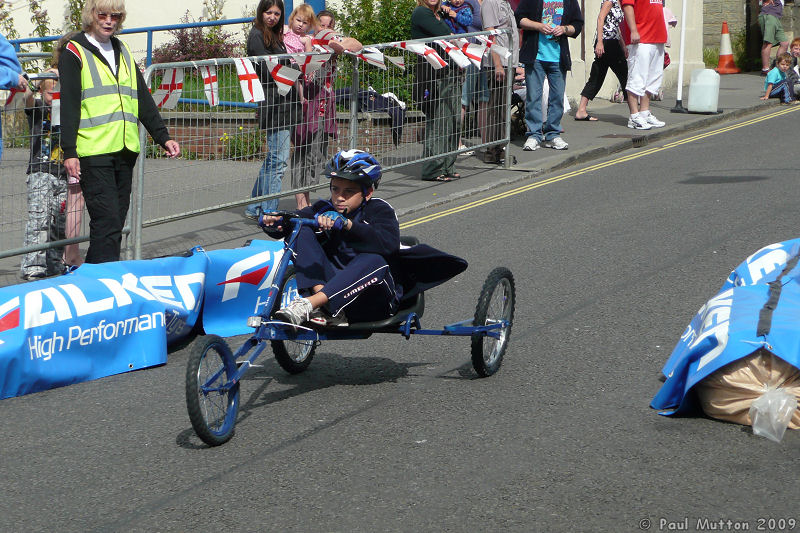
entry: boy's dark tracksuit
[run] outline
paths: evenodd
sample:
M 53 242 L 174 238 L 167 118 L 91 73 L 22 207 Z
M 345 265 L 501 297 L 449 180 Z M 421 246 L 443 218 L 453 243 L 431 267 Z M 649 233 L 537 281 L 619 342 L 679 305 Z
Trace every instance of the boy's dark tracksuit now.
M 346 217 L 353 221 L 351 230 L 331 231 L 319 234 L 307 226 L 301 227 L 296 244 L 294 260 L 298 291 L 306 295 L 314 285 L 323 285 L 322 291 L 329 297 L 328 310 L 334 317 L 344 313 L 349 322 L 375 321 L 389 317 L 397 311 L 402 298 L 409 298 L 426 289 L 442 283 L 466 269 L 467 262 L 424 245 L 401 249 L 399 227 L 394 209 L 382 199 L 372 198 Z M 322 200 L 297 212 L 302 218 L 312 218 L 333 208 L 330 202 Z M 268 234 L 276 237 L 289 235 L 289 227 L 281 233 L 267 230 Z

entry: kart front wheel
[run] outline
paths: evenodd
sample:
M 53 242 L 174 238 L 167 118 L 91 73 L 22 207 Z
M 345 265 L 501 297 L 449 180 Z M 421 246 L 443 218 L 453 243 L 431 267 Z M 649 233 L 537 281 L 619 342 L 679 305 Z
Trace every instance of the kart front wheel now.
M 227 343 L 215 334 L 198 338 L 195 342 L 187 364 L 186 381 L 186 398 L 188 414 L 194 431 L 208 446 L 218 446 L 228 441 L 233 436 L 239 404 L 239 384 L 230 385 L 230 381 L 236 370 L 236 364 L 232 353 Z
M 287 340 L 272 340 L 271 345 L 277 362 L 285 371 L 291 374 L 299 374 L 307 369 L 313 358 L 316 346 L 316 342 L 312 340 L 299 341 Z M 289 266 L 280 290 L 280 298 L 276 299 L 276 303 L 273 312 L 277 311 L 280 307 L 288 305 L 293 299 L 299 296 L 297 290 L 295 270 L 293 266 Z
M 513 275 L 507 268 L 497 267 L 489 275 L 484 284 L 476 307 L 473 324 L 476 327 L 506 322 L 506 326 L 483 333 L 472 333 L 471 342 L 472 364 L 477 373 L 483 378 L 495 374 L 499 369 L 510 338 L 515 305 L 515 287 Z

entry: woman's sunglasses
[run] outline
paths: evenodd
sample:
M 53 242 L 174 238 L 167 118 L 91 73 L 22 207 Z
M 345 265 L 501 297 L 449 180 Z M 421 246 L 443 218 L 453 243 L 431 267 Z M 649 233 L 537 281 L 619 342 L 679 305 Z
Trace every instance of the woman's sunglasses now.
M 117 12 L 115 13 L 111 13 L 97 12 L 96 15 L 99 20 L 105 20 L 118 21 L 122 18 L 122 13 Z

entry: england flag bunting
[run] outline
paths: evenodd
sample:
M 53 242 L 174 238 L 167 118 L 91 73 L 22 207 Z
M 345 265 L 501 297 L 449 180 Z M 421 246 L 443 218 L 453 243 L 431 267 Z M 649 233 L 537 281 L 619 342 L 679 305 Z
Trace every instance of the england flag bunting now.
M 51 110 L 51 127 L 60 126 L 60 83 L 56 83 L 52 97 Z
M 475 37 L 481 41 L 485 44 L 487 49 L 490 49 L 505 59 L 507 59 L 511 56 L 511 52 L 507 48 L 495 43 L 494 42 L 493 36 L 480 35 Z
M 353 55 L 358 58 L 373 66 L 386 70 L 387 68 L 384 61 L 384 55 L 377 48 L 369 47 L 365 47 L 359 52 L 352 52 L 346 51 L 347 54 Z
M 423 56 L 429 63 L 432 67 L 438 70 L 447 66 L 447 62 L 439 56 L 435 49 L 421 43 L 414 43 L 401 42 L 393 44 L 393 46 Z
M 389 60 L 394 65 L 402 70 L 405 70 L 405 61 L 403 57 L 401 56 L 390 56 L 386 55 L 385 58 Z
M 273 79 L 276 83 L 280 95 L 285 96 L 289 91 L 301 74 L 299 70 L 279 64 L 275 58 L 268 58 L 265 62 Z M 257 101 L 264 100 L 263 90 L 261 93 L 261 99 Z M 261 87 L 259 83 L 259 90 Z
M 153 98 L 157 106 L 167 109 L 172 109 L 176 107 L 182 92 L 184 76 L 183 68 L 179 69 L 171 68 L 165 70 L 163 77 L 159 86 L 153 94 Z
M 211 106 L 217 106 L 219 103 L 217 74 L 215 66 L 212 65 L 208 66 L 197 67 L 202 77 L 204 84 L 204 89 L 207 100 Z
M 482 43 L 471 43 L 467 40 L 462 38 L 455 41 L 464 55 L 477 67 L 480 68 L 482 59 L 487 48 L 486 44 Z
M 237 58 L 235 62 L 244 100 L 246 102 L 262 102 L 265 98 L 263 88 L 259 79 L 250 60 L 246 58 Z M 300 71 L 296 71 L 298 75 Z
M 327 47 L 333 39 L 340 37 L 340 34 L 332 30 L 327 29 L 323 29 L 313 36 L 311 40 L 311 44 L 315 46 L 320 46 Z
M 326 63 L 331 57 L 333 53 L 307 53 L 305 54 L 294 54 L 291 56 L 299 66 L 304 76 L 310 77 Z
M 468 67 L 470 64 L 470 59 L 461 51 L 459 47 L 445 40 L 435 40 L 434 42 L 441 46 L 444 50 L 453 60 L 459 67 L 463 69 Z

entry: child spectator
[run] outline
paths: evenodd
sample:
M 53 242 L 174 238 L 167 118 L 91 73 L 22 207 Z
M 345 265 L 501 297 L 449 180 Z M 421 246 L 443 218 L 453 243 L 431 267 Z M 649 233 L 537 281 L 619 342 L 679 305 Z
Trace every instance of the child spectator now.
M 355 38 L 336 36 L 328 43 L 335 54 L 312 75 L 305 78 L 303 88 L 305 99 L 303 103 L 303 119 L 293 131 L 293 140 L 294 148 L 291 161 L 291 184 L 294 189 L 304 188 L 317 183 L 324 165 L 328 158 L 328 148 L 329 138 L 337 136 L 337 128 L 335 118 L 335 107 L 333 86 L 337 64 L 337 57 L 345 50 L 353 52 L 360 50 L 363 46 Z M 335 16 L 331 11 L 323 10 L 317 16 L 317 31 L 328 30 L 335 31 Z M 295 194 L 297 210 L 311 205 L 309 192 Z
M 442 2 L 442 10 L 447 16 L 445 21 L 454 34 L 469 33 L 469 27 L 472 23 L 474 18 L 474 14 L 470 5 L 463 0 L 446 0 Z
M 51 116 L 53 96 L 56 91 L 57 80 L 48 78 L 41 81 L 38 88 L 42 94 L 40 98 L 35 97 L 30 87 L 26 91 L 26 113 L 31 134 L 29 165 L 27 169 L 28 213 L 24 242 L 25 246 L 36 245 L 65 238 L 64 233 L 66 198 L 66 171 L 64 167 L 58 132 L 59 128 L 51 125 Z M 62 248 L 52 248 L 28 253 L 23 256 L 21 264 L 21 277 L 26 280 L 34 280 L 63 273 Z M 49 69 L 45 73 L 57 78 L 57 70 Z
M 317 23 L 313 9 L 309 4 L 303 3 L 296 7 L 291 13 L 289 19 L 289 23 L 284 30 L 284 43 L 288 53 L 296 53 L 311 52 L 313 49 L 311 42 L 311 38 L 308 34 L 311 29 L 315 27 Z
M 771 98 L 780 98 L 782 103 L 791 103 L 794 101 L 793 90 L 789 85 L 786 73 L 791 67 L 792 61 L 792 56 L 787 53 L 782 53 L 777 56 L 776 63 L 776 67 L 767 72 L 764 86 L 765 94 L 760 99 L 765 100 Z
M 792 64 L 790 69 L 786 72 L 789 85 L 793 91 L 793 95 L 796 99 L 800 94 L 800 69 L 798 66 L 798 59 L 800 56 L 800 37 L 796 37 L 791 41 L 790 48 L 790 54 L 792 58 Z

